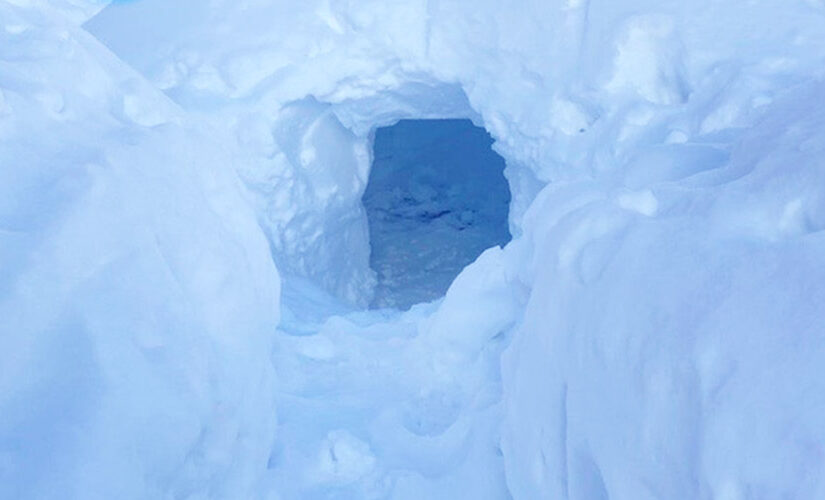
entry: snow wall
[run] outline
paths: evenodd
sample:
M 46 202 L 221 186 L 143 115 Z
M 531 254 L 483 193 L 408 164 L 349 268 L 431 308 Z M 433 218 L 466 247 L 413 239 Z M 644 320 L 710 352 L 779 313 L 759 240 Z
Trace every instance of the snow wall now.
M 176 105 L 76 25 L 84 11 L 45 3 L 14 5 L 2 1 L 0 11 L 0 271 L 0 498 L 174 498 L 193 497 L 254 498 L 257 478 L 250 474 L 269 456 L 277 415 L 271 403 L 275 377 L 268 356 L 279 315 L 279 276 L 238 177 L 231 143 L 219 143 L 212 131 L 186 116 Z
M 277 424 L 267 395 L 277 383 L 266 355 L 278 317 L 279 272 L 308 277 L 353 304 L 366 304 L 373 286 L 364 213 L 359 201 L 368 177 L 372 130 L 404 118 L 470 118 L 493 134 L 511 189 L 511 245 L 487 252 L 464 271 L 423 328 L 453 360 L 472 359 L 501 332 L 512 341 L 502 360 L 502 450 L 507 486 L 514 498 L 816 498 L 825 496 L 825 377 L 821 369 L 825 356 L 825 110 L 825 4 L 818 0 L 770 0 L 739 5 L 709 1 L 520 1 L 508 8 L 495 1 L 137 1 L 113 4 L 82 26 L 100 4 L 14 1 L 1 3 L 0 101 L 2 220 L 0 435 L 0 496 L 151 497 L 255 498 Z

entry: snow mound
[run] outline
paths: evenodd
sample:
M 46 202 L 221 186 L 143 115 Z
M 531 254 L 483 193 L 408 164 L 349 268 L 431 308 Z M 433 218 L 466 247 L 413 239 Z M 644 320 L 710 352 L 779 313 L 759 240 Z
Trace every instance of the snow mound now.
M 278 321 L 279 278 L 233 167 L 234 158 L 210 130 L 199 126 L 62 13 L 2 3 L 0 7 L 0 86 L 3 95 L 0 112 L 0 344 L 0 498 L 137 498 L 179 496 L 255 497 L 256 469 L 263 470 L 274 433 L 274 372 L 268 360 L 272 331 Z
M 574 186 L 556 186 L 533 205 L 535 223 L 553 207 L 568 206 L 554 214 L 556 222 L 530 244 L 532 292 L 522 324 L 504 358 L 503 371 L 507 412 L 504 446 L 510 490 L 516 497 L 625 498 L 748 498 L 752 496 L 816 498 L 825 494 L 818 443 L 825 438 L 820 422 L 825 416 L 825 378 L 820 367 L 825 352 L 822 305 L 825 301 L 825 231 L 822 187 L 825 180 L 825 111 L 809 105 L 825 98 L 825 85 L 818 83 L 799 88 L 770 106 L 764 117 L 733 144 L 729 162 L 679 183 L 663 182 L 643 196 L 659 203 L 658 213 L 628 207 L 621 200 Z

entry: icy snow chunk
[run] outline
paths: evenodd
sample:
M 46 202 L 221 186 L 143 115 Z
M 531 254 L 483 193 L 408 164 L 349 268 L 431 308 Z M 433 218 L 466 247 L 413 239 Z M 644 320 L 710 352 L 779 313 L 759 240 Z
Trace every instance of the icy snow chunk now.
M 785 235 L 801 234 L 807 231 L 807 218 L 804 209 L 804 203 L 802 199 L 795 199 L 785 204 L 779 223 L 779 228 Z
M 648 190 L 634 192 L 628 192 L 620 194 L 617 199 L 618 205 L 627 210 L 634 211 L 646 216 L 655 216 L 658 210 L 658 202 L 652 191 Z
M 486 250 L 469 266 L 462 271 L 450 287 L 441 306 L 425 323 L 425 334 L 455 349 L 456 353 L 444 352 L 448 356 L 472 356 L 484 348 L 485 344 L 508 329 L 514 320 L 521 305 L 522 296 L 513 290 L 514 278 L 505 254 L 501 248 L 495 247 Z M 466 306 L 473 303 L 473 307 Z
M 318 360 L 330 360 L 334 358 L 336 354 L 336 349 L 334 344 L 328 337 L 321 335 L 312 335 L 314 336 L 300 337 L 294 340 L 296 352 L 308 358 Z
M 127 94 L 123 96 L 123 114 L 136 124 L 148 127 L 155 126 L 167 122 L 168 119 L 162 109 L 154 106 L 150 106 L 146 104 L 146 99 L 132 94 Z
M 572 135 L 583 132 L 588 128 L 593 120 L 580 106 L 568 100 L 560 98 L 556 98 L 552 101 L 550 112 L 551 122 L 554 127 L 568 135 Z
M 627 21 L 623 34 L 617 46 L 617 51 L 614 61 L 614 73 L 606 88 L 611 91 L 616 92 L 626 89 L 632 90 L 651 102 L 659 104 L 674 104 L 683 102 L 687 97 L 688 90 L 682 62 L 682 47 L 673 19 L 660 15 L 638 15 Z
M 723 130 L 732 126 L 736 123 L 740 116 L 742 111 L 739 104 L 734 102 L 728 102 L 723 105 L 716 108 L 702 122 L 700 126 L 700 132 L 703 134 L 708 134 L 716 131 Z
M 689 137 L 688 133 L 682 130 L 677 129 L 670 132 L 665 140 L 665 144 L 683 144 L 689 141 Z
M 322 444 L 319 453 L 318 471 L 321 476 L 320 480 L 325 482 L 344 483 L 352 482 L 371 472 L 375 465 L 375 458 L 368 444 L 354 436 L 345 430 L 336 430 L 330 432 Z
M 435 390 L 426 391 L 408 403 L 403 416 L 405 428 L 416 435 L 433 437 L 441 435 L 458 419 L 462 406 L 454 388 L 450 391 L 443 388 L 439 388 Z

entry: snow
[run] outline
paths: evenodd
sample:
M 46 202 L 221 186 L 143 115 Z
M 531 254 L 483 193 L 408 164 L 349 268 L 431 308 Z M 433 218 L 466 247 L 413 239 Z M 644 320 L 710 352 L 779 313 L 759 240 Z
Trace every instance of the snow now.
M 825 4 L 817 0 L 730 2 L 520 0 L 508 8 L 492 0 L 198 1 L 4 0 L 0 6 L 0 498 L 709 498 L 825 498 L 825 373 L 825 286 Z M 442 298 L 400 309 L 367 309 L 377 290 L 364 197 L 380 147 L 380 129 L 406 119 L 468 119 L 491 134 L 511 194 L 507 225 L 513 241 L 495 240 L 454 278 Z

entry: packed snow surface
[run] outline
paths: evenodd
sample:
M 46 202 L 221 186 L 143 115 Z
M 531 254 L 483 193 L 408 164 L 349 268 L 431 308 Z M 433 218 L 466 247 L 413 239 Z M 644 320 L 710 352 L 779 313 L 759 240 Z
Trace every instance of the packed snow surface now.
M 360 0 L 130 0 L 0 0 L 0 499 L 267 498 L 714 499 L 825 498 L 825 101 L 825 3 L 821 0 L 739 2 L 663 0 Z M 510 190 L 507 225 L 513 241 L 484 251 L 460 272 L 441 299 L 400 309 L 367 310 L 380 286 L 370 265 L 370 232 L 364 203 L 378 130 L 404 119 L 467 119 L 490 132 Z
M 433 300 L 443 295 L 457 274 L 487 248 L 506 244 L 510 239 L 507 216 L 510 197 L 507 183 L 503 175 L 504 160 L 489 148 L 493 141 L 485 131 L 466 120 L 402 120 L 397 125 L 377 129 L 374 140 L 374 159 L 363 201 L 367 214 L 370 236 L 370 266 L 378 275 L 372 306 L 408 308 L 413 304 Z

